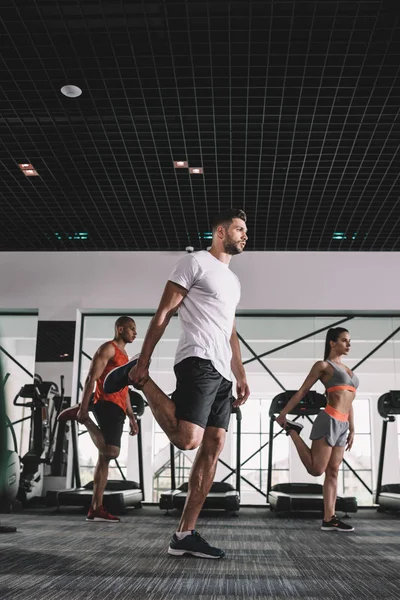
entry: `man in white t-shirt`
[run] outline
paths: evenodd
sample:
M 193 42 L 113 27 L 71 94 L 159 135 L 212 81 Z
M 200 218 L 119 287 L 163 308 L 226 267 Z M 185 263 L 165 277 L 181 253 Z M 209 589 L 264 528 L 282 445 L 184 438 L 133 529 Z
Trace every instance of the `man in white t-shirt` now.
M 240 284 L 238 278 L 229 268 L 231 257 L 244 251 L 247 238 L 246 215 L 242 210 L 229 209 L 216 216 L 212 222 L 213 239 L 210 251 L 201 251 L 186 255 L 177 263 L 167 283 L 158 308 L 146 334 L 140 356 L 134 358 L 125 365 L 110 372 L 104 382 L 104 390 L 112 394 L 128 384 L 143 390 L 155 418 L 175 446 L 183 450 L 199 448 L 190 474 L 188 494 L 178 530 L 172 537 L 168 551 L 172 555 L 190 554 L 206 558 L 220 558 L 224 556 L 223 550 L 210 546 L 195 530 L 196 521 L 213 482 L 219 456 L 223 448 L 232 408 L 244 404 L 250 395 L 241 358 L 239 342 L 235 327 L 235 311 L 240 298 Z M 178 309 L 182 327 L 182 334 L 178 344 L 174 369 L 177 379 L 177 388 L 170 399 L 149 376 L 148 369 L 154 348 L 162 336 L 172 316 Z M 231 370 L 237 381 L 237 400 L 232 397 Z

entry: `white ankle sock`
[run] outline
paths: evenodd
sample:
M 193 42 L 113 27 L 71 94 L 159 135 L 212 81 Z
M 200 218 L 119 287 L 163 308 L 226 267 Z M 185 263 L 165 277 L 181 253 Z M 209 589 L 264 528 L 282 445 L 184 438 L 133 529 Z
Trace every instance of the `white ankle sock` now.
M 183 539 L 187 536 L 192 534 L 192 532 L 190 529 L 189 531 L 177 532 L 175 534 L 179 541 Z

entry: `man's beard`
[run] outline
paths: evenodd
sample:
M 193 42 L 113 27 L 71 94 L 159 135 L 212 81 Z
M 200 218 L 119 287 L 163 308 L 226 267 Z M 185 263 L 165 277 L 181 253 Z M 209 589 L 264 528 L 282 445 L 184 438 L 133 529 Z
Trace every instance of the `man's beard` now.
M 240 245 L 239 244 L 241 243 L 237 242 L 236 245 L 232 240 L 232 239 L 228 237 L 224 242 L 224 251 L 225 253 L 233 256 L 239 254 L 243 251 L 244 248 Z

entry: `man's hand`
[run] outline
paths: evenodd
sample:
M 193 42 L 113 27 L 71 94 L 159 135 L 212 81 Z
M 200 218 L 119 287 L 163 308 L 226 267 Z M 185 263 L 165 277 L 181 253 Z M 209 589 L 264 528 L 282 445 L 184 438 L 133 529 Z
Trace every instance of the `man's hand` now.
M 286 424 L 286 415 L 284 414 L 280 414 L 276 417 L 275 421 L 283 428 L 285 428 Z
M 77 421 L 82 424 L 84 424 L 89 418 L 89 414 L 87 408 L 85 408 L 85 409 L 81 406 L 77 414 Z
M 347 441 L 346 450 L 349 451 L 350 451 L 353 445 L 354 441 L 354 431 L 350 431 L 348 436 Z
M 130 427 L 130 431 L 129 434 L 133 436 L 138 434 L 139 429 L 138 426 L 136 419 L 133 413 L 128 415 Z
M 140 389 L 143 387 L 149 378 L 149 370 L 147 365 L 143 366 L 138 363 L 130 370 L 129 374 L 130 384 L 134 386 L 135 388 Z
M 233 407 L 237 407 L 243 405 L 247 400 L 250 394 L 250 391 L 246 380 L 244 379 L 237 382 L 236 388 L 237 398 L 233 404 Z

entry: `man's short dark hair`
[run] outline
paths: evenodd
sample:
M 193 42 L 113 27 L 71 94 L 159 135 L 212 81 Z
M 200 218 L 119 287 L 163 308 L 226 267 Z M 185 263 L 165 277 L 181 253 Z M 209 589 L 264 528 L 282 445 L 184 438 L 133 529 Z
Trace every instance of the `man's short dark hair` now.
M 233 219 L 237 218 L 243 220 L 245 223 L 247 219 L 246 213 L 240 209 L 227 209 L 217 214 L 213 219 L 211 225 L 213 233 L 217 228 L 217 227 L 221 225 L 227 228 L 232 223 Z
M 115 328 L 122 327 L 126 325 L 126 324 L 130 322 L 134 322 L 134 319 L 128 316 L 121 316 L 116 320 L 115 324 Z

